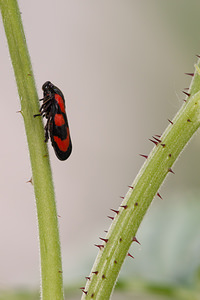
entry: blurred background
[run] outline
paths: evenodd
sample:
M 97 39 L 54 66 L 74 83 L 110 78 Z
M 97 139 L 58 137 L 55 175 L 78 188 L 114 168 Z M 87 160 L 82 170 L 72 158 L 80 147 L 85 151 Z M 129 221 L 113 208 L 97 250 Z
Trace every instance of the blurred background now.
M 66 286 L 74 286 L 80 296 L 79 287 L 84 285 L 98 251 L 94 244 L 99 244 L 99 236 L 103 237 L 110 224 L 110 208 L 117 209 L 123 196 L 134 179 L 145 160 L 137 154 L 148 154 L 154 146 L 148 140 L 152 135 L 161 134 L 183 103 L 184 96 L 181 91 L 189 86 L 191 78 L 183 73 L 193 72 L 197 59 L 195 55 L 200 53 L 200 2 L 184 0 L 152 0 L 134 1 L 104 0 L 98 1 L 90 0 L 24 1 L 20 0 L 19 4 L 39 95 L 42 99 L 41 85 L 49 79 L 61 89 L 65 96 L 67 111 L 73 146 L 73 153 L 67 161 L 62 162 L 57 159 L 51 146 L 49 146 L 57 201 L 63 261 L 64 281 Z M 30 183 L 26 183 L 31 177 L 31 172 L 23 121 L 19 113 L 20 103 L 3 27 L 1 21 L 0 26 L 1 47 L 0 54 L 1 115 L 0 120 L 1 136 L 0 159 L 0 202 L 0 290 L 31 289 L 38 289 L 40 276 L 39 266 L 37 220 L 33 188 Z M 130 250 L 136 260 L 127 259 L 121 271 L 119 279 L 147 280 L 155 283 L 188 285 L 193 284 L 200 261 L 200 217 L 199 163 L 200 137 L 198 132 L 174 167 L 175 175 L 170 174 L 159 192 L 164 200 L 155 198 L 136 236 L 142 245 L 134 244 Z M 112 299 L 129 299 L 129 295 L 120 296 L 116 290 Z

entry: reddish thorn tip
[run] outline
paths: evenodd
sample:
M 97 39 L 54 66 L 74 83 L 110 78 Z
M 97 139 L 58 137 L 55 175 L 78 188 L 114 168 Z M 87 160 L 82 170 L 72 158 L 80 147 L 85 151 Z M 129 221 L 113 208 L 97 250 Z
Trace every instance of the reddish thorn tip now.
M 107 216 L 109 219 L 113 220 L 114 218 L 115 217 Z
M 169 167 L 168 172 L 174 173 L 172 174 L 175 174 L 173 170 L 170 168 Z
M 126 255 L 134 259 L 134 257 L 129 253 Z
M 168 120 L 173 126 L 173 122 L 169 119 Z
M 87 291 L 83 290 L 86 288 L 84 287 L 79 288 L 83 291 L 82 292 L 86 294 L 87 296 Z
M 163 143 L 160 145 L 164 147 L 167 145 Z
M 141 245 L 139 241 L 138 241 L 136 237 L 133 237 L 132 241 L 137 243 Z
M 120 207 L 124 208 L 125 209 L 129 206 L 125 205 L 121 205 Z
M 88 292 L 84 290 L 82 290 L 83 293 L 87 295 Z
M 33 183 L 32 178 L 25 183 L 31 183 L 33 186 Z
M 154 136 L 152 137 L 159 143 L 162 141 Z M 160 136 L 159 135 L 159 137 L 160 137 Z
M 118 210 L 110 209 L 112 211 L 117 214 L 120 212 Z
M 101 250 L 104 246 L 105 245 L 100 245 L 95 244 L 93 245 L 97 247 Z
M 132 186 L 127 186 L 130 188 L 134 189 L 134 187 Z
M 200 55 L 195 55 L 199 58 L 200 58 Z
M 185 73 L 185 75 L 194 76 L 194 73 Z
M 90 280 L 90 277 L 88 276 L 84 277 L 87 279 L 85 280 Z
M 122 196 L 119 197 L 122 199 L 124 199 L 124 197 Z
M 157 193 L 157 195 L 160 199 L 164 200 L 163 199 L 159 193 Z
M 159 143 L 151 139 L 148 139 L 156 145 Z
M 108 242 L 108 239 L 102 238 L 100 237 L 98 238 L 106 243 Z
M 140 156 L 146 158 L 147 160 L 148 156 L 147 155 L 139 154 Z
M 186 96 L 190 97 L 191 94 L 184 91 L 182 91 Z
M 94 274 L 97 275 L 98 273 L 98 271 L 91 272 Z
M 103 231 L 106 233 L 109 231 L 105 230 Z

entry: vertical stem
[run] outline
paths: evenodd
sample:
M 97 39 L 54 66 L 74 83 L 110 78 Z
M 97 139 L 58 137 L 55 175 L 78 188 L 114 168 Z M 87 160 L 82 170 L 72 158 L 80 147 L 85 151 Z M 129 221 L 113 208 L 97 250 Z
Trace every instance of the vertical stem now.
M 44 131 L 42 121 L 40 117 L 34 119 L 33 115 L 38 113 L 39 107 L 38 100 L 32 68 L 26 42 L 19 8 L 16 0 L 0 0 L 0 7 L 6 35 L 16 80 L 21 104 L 21 113 L 24 119 L 32 170 L 32 176 L 36 199 L 39 233 L 40 247 L 41 269 L 41 294 L 43 300 L 63 300 L 63 289 L 62 270 L 60 244 L 58 226 L 57 215 L 51 171 L 47 148 L 44 142 Z

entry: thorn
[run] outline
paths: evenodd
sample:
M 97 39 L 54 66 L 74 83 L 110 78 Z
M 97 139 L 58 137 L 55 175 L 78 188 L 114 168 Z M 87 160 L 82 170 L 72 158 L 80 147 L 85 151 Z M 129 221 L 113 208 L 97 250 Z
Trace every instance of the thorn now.
M 153 136 L 154 139 L 159 143 L 161 143 L 161 140 Z M 159 135 L 159 137 L 160 137 L 160 136 Z
M 134 189 L 134 187 L 132 186 L 127 186 L 130 188 Z
M 157 193 L 157 195 L 160 199 L 164 200 L 163 199 L 159 193 Z
M 58 273 L 62 273 L 64 272 L 59 270 Z
M 87 291 L 85 291 L 85 287 L 80 287 L 80 288 L 84 294 L 85 293 L 87 296 Z
M 122 196 L 119 197 L 122 199 L 124 199 L 124 197 Z
M 184 90 L 189 90 L 189 88 L 184 88 Z
M 88 276 L 84 277 L 87 279 L 85 280 L 90 280 L 90 277 Z
M 106 216 L 112 220 L 114 219 L 114 217 L 108 216 Z
M 187 100 L 183 99 L 184 102 L 187 102 Z
M 94 274 L 97 275 L 98 273 L 98 271 L 91 272 Z
M 100 237 L 98 238 L 106 243 L 108 242 L 108 239 L 102 238 Z
M 191 94 L 188 93 L 184 91 L 182 91 L 186 96 L 190 97 Z
M 154 135 L 159 138 L 162 136 L 160 135 Z
M 185 73 L 185 75 L 194 76 L 194 73 Z
M 80 288 L 84 294 L 85 293 L 87 296 L 87 291 L 84 290 L 84 288 Z
M 95 244 L 93 245 L 97 247 L 101 250 L 104 246 L 105 245 L 100 245 Z
M 140 156 L 145 158 L 146 160 L 148 157 L 148 155 L 139 154 Z
M 102 279 L 105 279 L 106 278 L 104 274 L 102 275 Z
M 134 257 L 128 252 L 127 256 L 128 256 L 134 259 Z
M 199 58 L 200 58 L 200 55 L 195 55 Z
M 118 210 L 110 209 L 112 211 L 117 214 L 120 212 Z
M 20 110 L 15 112 L 17 113 L 21 113 L 22 115 L 22 111 Z
M 187 122 L 191 122 L 191 120 L 189 119 L 187 119 Z
M 138 206 L 138 202 L 137 202 L 133 205 Z
M 60 218 L 62 217 L 60 215 L 56 215 Z
M 108 233 L 108 231 L 106 230 L 103 231 L 106 233 Z
M 162 142 L 161 146 L 165 147 L 165 144 L 163 143 Z
M 138 241 L 136 237 L 133 237 L 132 241 L 137 243 L 141 245 L 139 241 Z
M 169 167 L 168 172 L 174 173 L 172 174 L 175 174 L 173 170 L 170 168 Z
M 31 183 L 33 185 L 32 177 L 31 176 L 30 180 L 29 180 L 25 183 Z
M 151 139 L 148 139 L 156 145 L 159 143 Z
M 124 208 L 125 209 L 129 206 L 125 205 L 121 205 L 120 207 Z
M 169 119 L 168 120 L 173 126 L 173 122 Z

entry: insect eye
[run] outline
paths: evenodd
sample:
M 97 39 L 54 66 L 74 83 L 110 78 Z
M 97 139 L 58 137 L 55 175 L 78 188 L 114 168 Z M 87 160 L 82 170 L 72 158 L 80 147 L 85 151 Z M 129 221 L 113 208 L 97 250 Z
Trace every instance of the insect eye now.
M 53 85 L 52 84 L 50 81 L 48 81 L 44 83 L 42 87 L 43 91 L 46 91 L 50 89 L 50 87 L 51 89 Z

